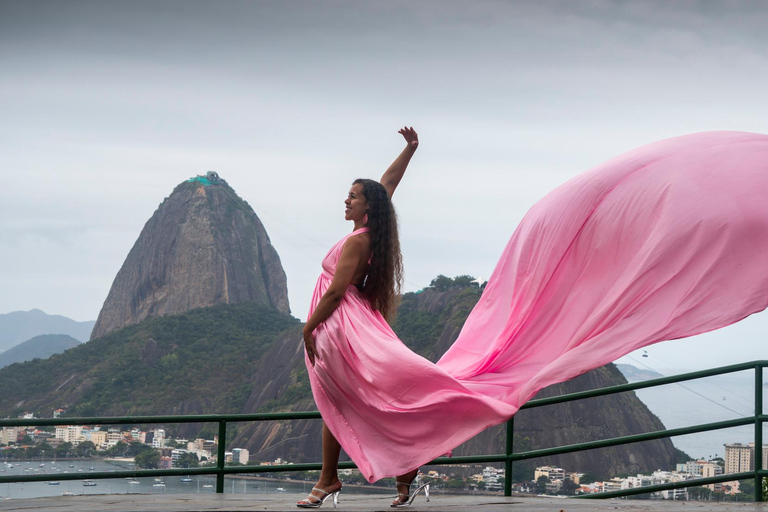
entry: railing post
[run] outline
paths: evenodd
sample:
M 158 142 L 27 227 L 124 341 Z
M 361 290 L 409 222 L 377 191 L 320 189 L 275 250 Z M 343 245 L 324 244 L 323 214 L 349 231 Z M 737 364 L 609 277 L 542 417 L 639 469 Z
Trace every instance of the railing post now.
M 505 496 L 511 496 L 512 482 L 512 460 L 514 436 L 514 415 L 507 423 L 506 455 L 505 466 L 505 477 L 504 492 Z
M 759 473 L 763 469 L 763 425 L 760 417 L 763 413 L 763 368 L 761 364 L 756 364 L 755 369 L 755 431 L 754 435 L 755 447 L 754 455 L 755 481 L 755 502 L 763 502 L 762 478 Z
M 217 466 L 218 470 L 216 480 L 216 493 L 224 493 L 224 475 L 226 444 L 226 421 L 224 420 L 219 421 L 218 445 Z

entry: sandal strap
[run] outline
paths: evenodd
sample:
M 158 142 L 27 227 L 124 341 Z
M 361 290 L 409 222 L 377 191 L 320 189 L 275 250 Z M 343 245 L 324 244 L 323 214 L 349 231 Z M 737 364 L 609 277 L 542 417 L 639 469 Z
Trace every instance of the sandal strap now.
M 310 493 L 307 497 L 300 501 L 313 505 L 323 501 L 324 497 L 339 491 L 340 489 L 333 491 L 326 491 L 319 488 L 313 487 L 311 491 L 316 491 L 320 492 L 325 495 L 320 497 L 314 495 Z

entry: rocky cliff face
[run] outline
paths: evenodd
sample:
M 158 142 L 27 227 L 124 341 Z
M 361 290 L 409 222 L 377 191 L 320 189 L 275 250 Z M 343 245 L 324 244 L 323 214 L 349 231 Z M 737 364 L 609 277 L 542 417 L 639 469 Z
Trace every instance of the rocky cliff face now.
M 515 451 L 524 451 L 665 429 L 663 425 L 632 392 L 616 395 L 522 411 L 515 416 Z M 408 294 L 401 305 L 395 330 L 407 344 L 430 359 L 437 360 L 457 337 L 467 315 L 479 297 L 479 290 L 464 288 L 440 292 L 430 289 L 420 294 Z M 296 333 L 273 345 L 263 358 L 254 376 L 252 391 L 243 412 L 288 410 L 292 411 L 315 410 L 314 404 L 307 396 L 309 387 L 304 366 L 300 334 Z M 515 476 L 532 478 L 534 465 L 554 464 L 572 471 L 588 472 L 604 476 L 649 471 L 671 466 L 675 460 L 675 451 L 671 442 L 665 439 L 606 449 L 587 451 L 515 463 Z M 320 421 L 300 421 L 250 424 L 239 433 L 231 446 L 246 446 L 260 461 L 279 457 L 298 462 L 320 460 Z M 627 382 L 613 364 L 587 373 L 573 380 L 544 389 L 537 398 L 598 388 Z M 506 437 L 505 426 L 501 425 L 487 430 L 457 448 L 454 455 L 470 455 L 504 453 Z
M 207 178 L 194 178 L 177 186 L 170 196 L 166 198 L 146 224 L 115 279 L 92 332 L 91 339 L 97 338 L 117 329 L 162 315 L 177 314 L 197 308 L 220 304 L 247 302 L 268 305 L 283 313 L 289 313 L 286 277 L 279 258 L 262 224 L 250 206 L 223 180 L 214 175 Z

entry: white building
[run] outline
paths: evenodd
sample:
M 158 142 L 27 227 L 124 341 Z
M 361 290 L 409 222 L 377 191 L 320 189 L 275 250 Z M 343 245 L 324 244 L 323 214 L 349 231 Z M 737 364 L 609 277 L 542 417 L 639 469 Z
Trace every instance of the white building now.
M 502 490 L 504 486 L 505 470 L 492 467 L 485 467 L 483 470 L 483 480 L 486 490 Z
M 622 490 L 624 484 L 623 479 L 618 477 L 614 477 L 609 481 L 603 481 L 602 492 L 609 492 Z
M 545 489 L 547 493 L 555 494 L 559 492 L 562 488 L 563 480 L 559 479 L 550 480 L 545 484 Z
M 723 468 L 718 464 L 709 463 L 702 465 L 702 477 L 704 478 L 718 476 L 723 474 Z M 713 491 L 722 491 L 722 483 L 715 483 L 706 485 L 707 488 Z
M 695 476 L 702 476 L 702 463 L 698 461 L 690 461 L 685 463 L 680 463 L 676 465 L 676 472 L 683 473 Z
M 68 426 L 57 426 L 55 432 L 55 438 L 61 440 L 61 442 L 68 442 L 76 445 L 85 440 L 83 436 L 83 426 L 74 426 L 70 425 Z
M 119 442 L 121 442 L 123 438 L 122 433 L 119 429 L 111 428 L 107 431 L 106 442 L 107 447 L 113 447 Z
M 634 477 L 627 477 L 622 483 L 621 489 L 623 490 L 642 487 L 649 486 L 654 484 L 654 480 L 652 476 L 639 474 Z
M 247 465 L 249 461 L 249 450 L 241 448 L 234 448 L 232 451 L 233 457 L 233 461 L 245 465 Z
M 195 455 L 200 461 L 200 456 L 195 452 L 183 449 L 173 449 L 171 453 L 171 463 L 172 467 L 178 467 L 177 463 L 182 454 L 187 453 L 191 453 Z
M 678 488 L 680 489 L 675 489 L 660 491 L 661 497 L 666 500 L 688 500 L 688 488 Z
M 152 438 L 152 442 L 151 446 L 154 448 L 161 448 L 165 446 L 166 436 L 164 429 L 155 429 L 154 432 L 154 437 Z
M 565 471 L 561 468 L 556 467 L 552 466 L 543 466 L 535 468 L 534 481 L 538 481 L 541 476 L 545 476 L 551 480 L 561 480 L 561 481 L 565 479 Z

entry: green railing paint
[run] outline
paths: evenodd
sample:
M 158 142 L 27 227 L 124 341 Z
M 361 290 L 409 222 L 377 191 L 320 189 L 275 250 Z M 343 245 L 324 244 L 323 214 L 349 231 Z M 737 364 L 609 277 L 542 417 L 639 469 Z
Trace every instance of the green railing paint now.
M 755 447 L 754 468 L 755 490 L 755 502 L 763 502 L 762 481 L 761 473 L 764 468 L 762 467 L 763 423 L 763 366 L 760 364 L 755 364 L 755 397 L 754 420 L 755 424 L 754 439 Z
M 506 452 L 505 469 L 505 483 L 504 487 L 505 496 L 511 496 L 512 482 L 512 469 L 514 445 L 514 416 L 509 420 L 507 422 L 506 427 L 507 435 L 505 451 Z
M 503 462 L 505 466 L 505 496 L 511 496 L 513 462 L 547 456 L 622 445 L 637 442 L 748 425 L 754 425 L 755 458 L 753 471 L 663 484 L 581 496 L 580 498 L 612 498 L 753 478 L 755 483 L 755 501 L 762 502 L 762 479 L 768 477 L 768 468 L 764 468 L 762 462 L 763 424 L 768 418 L 763 412 L 763 368 L 768 365 L 768 361 L 760 360 L 634 383 L 614 386 L 531 401 L 523 405 L 521 410 L 568 402 L 748 370 L 754 371 L 755 400 L 753 416 L 686 427 L 516 453 L 513 448 L 514 440 L 514 418 L 508 420 L 505 453 L 478 456 L 441 457 L 431 461 L 430 465 L 443 465 L 471 463 Z M 199 475 L 216 475 L 216 493 L 224 493 L 224 475 L 231 474 L 320 470 L 321 463 L 260 466 L 225 466 L 226 432 L 228 423 L 307 419 L 321 419 L 319 412 L 235 414 L 216 414 L 173 416 L 166 415 L 148 416 L 69 418 L 43 419 L 0 419 L 0 426 L 119 425 L 161 424 L 168 423 L 218 423 L 217 466 L 188 469 L 142 470 L 64 474 L 0 476 L 0 483 L 141 477 Z M 338 465 L 342 469 L 356 468 L 353 462 L 343 462 Z

